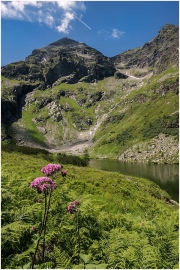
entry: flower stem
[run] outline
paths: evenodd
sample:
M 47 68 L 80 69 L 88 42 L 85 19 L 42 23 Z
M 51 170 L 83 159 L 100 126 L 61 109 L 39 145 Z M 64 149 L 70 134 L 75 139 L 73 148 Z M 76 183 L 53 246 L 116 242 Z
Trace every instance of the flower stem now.
M 48 214 L 50 206 L 50 204 L 52 193 L 52 188 L 50 188 L 49 198 L 47 208 L 46 215 L 44 223 L 44 233 L 43 248 L 43 261 L 44 263 L 44 259 L 45 247 L 45 240 L 46 230 L 47 224 Z
M 44 214 L 45 218 L 44 216 L 43 226 L 44 234 L 43 243 L 42 258 L 42 262 L 44 262 L 44 258 L 45 246 L 45 232 L 46 234 L 45 230 L 46 218 L 48 209 L 47 206 L 47 196 L 45 192 L 45 206 L 44 210 L 45 216 Z
M 77 229 L 77 235 L 78 249 L 78 263 L 79 265 L 80 257 L 80 240 L 79 225 L 79 215 L 78 210 L 77 208 L 76 217 L 77 225 L 76 223 Z
M 32 259 L 32 264 L 31 268 L 34 269 L 35 260 L 36 258 L 36 254 L 38 250 L 39 244 L 43 230 L 44 230 L 44 226 L 47 212 L 47 195 L 48 194 L 44 193 L 45 198 L 44 213 L 41 226 L 39 234 L 39 238 L 38 238 L 35 250 L 35 252 Z

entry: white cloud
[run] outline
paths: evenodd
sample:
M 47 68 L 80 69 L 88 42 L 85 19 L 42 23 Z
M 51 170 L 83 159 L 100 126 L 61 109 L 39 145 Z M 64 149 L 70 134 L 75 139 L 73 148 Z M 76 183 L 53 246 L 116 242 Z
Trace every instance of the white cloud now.
M 110 32 L 106 30 L 102 29 L 98 31 L 98 35 L 101 35 L 102 37 L 102 35 L 106 37 L 107 38 L 111 37 L 110 36 Z
M 48 27 L 53 28 L 54 24 L 54 18 L 49 14 L 48 13 L 45 19 L 45 22 Z
M 83 11 L 86 11 L 86 6 L 85 8 L 84 2 L 80 1 L 69 1 L 65 0 L 67 1 L 58 1 L 56 2 L 58 6 L 66 11 L 75 10 L 75 9 Z
M 113 29 L 111 34 L 113 38 L 119 39 L 121 35 L 122 36 L 125 32 L 119 30 L 115 28 L 116 29 Z
M 90 29 L 92 29 L 87 25 L 79 18 L 83 14 L 77 14 L 80 12 L 85 12 L 86 8 L 83 1 L 49 1 L 42 1 L 5 1 L 1 2 L 1 18 L 20 20 L 24 20 L 26 21 L 43 23 L 49 27 L 54 28 L 59 32 L 68 33 L 71 28 L 72 30 L 71 23 L 73 20 L 77 19 L 83 24 Z
M 102 29 L 98 31 L 98 35 L 102 37 L 103 36 L 107 41 L 107 39 L 111 39 L 113 38 L 118 39 L 124 34 L 126 33 L 122 31 L 121 31 L 116 28 L 115 27 L 112 31 L 108 31 L 104 29 Z
M 1 2 L 1 15 L 3 18 L 7 18 L 16 19 L 22 20 L 23 18 L 22 14 L 17 11 L 16 9 L 10 9 L 8 6 L 8 4 L 3 4 L 5 3 Z
M 74 20 L 74 14 L 69 12 L 67 12 L 64 14 L 64 18 L 61 20 L 61 24 L 55 28 L 59 31 L 58 32 L 68 33 L 69 31 L 70 28 L 71 30 L 70 21 L 73 20 Z
M 86 11 L 86 5 L 85 7 L 84 2 L 80 1 L 76 1 L 76 7 L 80 10 L 84 12 Z
M 35 1 L 3 1 L 5 2 L 1 2 L 1 14 L 2 18 L 12 19 L 23 20 L 29 20 L 31 21 L 28 10 L 26 9 L 28 6 L 32 6 L 38 8 L 40 8 L 42 5 L 42 3 Z
M 57 5 L 61 8 L 67 11 L 68 10 L 70 10 L 76 6 L 76 2 L 74 1 L 57 1 Z
M 48 27 L 53 28 L 54 26 L 54 22 L 55 24 L 53 16 L 48 13 L 43 13 L 42 10 L 38 10 L 37 15 L 37 19 L 39 23 L 43 23 L 47 25 Z
M 20 12 L 23 12 L 24 10 L 24 5 L 25 7 L 24 2 L 18 2 L 14 1 L 12 2 L 11 2 L 8 4 L 11 9 L 11 7 L 15 9 L 13 10 L 16 10 Z

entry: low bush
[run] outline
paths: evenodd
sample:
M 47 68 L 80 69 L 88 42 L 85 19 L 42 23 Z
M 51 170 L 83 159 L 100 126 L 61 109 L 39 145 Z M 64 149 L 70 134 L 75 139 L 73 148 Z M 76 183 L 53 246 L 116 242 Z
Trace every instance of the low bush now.
M 78 166 L 87 166 L 89 162 L 89 155 L 86 151 L 82 157 L 77 156 L 73 155 L 68 155 L 64 153 L 59 153 L 56 155 L 49 152 L 45 149 L 28 147 L 26 146 L 21 146 L 14 144 L 9 144 L 2 143 L 1 147 L 2 151 L 11 152 L 15 152 L 22 153 L 28 155 L 39 155 L 46 160 L 50 162 L 60 162 L 64 164 L 72 164 Z
M 160 117 L 153 122 L 152 123 L 150 122 L 145 125 L 144 126 L 142 129 L 142 133 L 144 138 L 148 138 L 150 139 L 156 137 L 158 134 L 163 133 L 169 135 L 176 136 L 178 139 L 179 133 L 179 115 L 177 114 L 172 114 L 174 115 Z

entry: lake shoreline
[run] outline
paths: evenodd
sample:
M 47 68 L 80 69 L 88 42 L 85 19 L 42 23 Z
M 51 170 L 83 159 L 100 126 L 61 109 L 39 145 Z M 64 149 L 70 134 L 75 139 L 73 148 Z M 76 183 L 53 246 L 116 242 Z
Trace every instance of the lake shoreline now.
M 134 160 L 129 160 L 123 159 L 125 160 L 120 160 L 117 158 L 112 159 L 114 158 L 105 158 L 107 157 L 103 158 L 104 157 L 100 158 L 96 157 L 98 158 L 92 158 L 92 160 L 107 160 L 118 161 L 122 161 L 127 163 L 140 164 L 149 164 L 158 165 L 162 164 L 164 165 L 168 164 L 166 165 L 170 164 L 172 165 L 174 164 L 179 165 L 179 162 L 168 163 L 166 162 L 162 163 L 152 162 L 154 161 L 146 162 Z
M 179 164 L 150 164 L 137 162 L 121 161 L 109 159 L 90 159 L 90 161 L 89 166 L 93 168 L 99 169 L 105 171 L 118 172 L 124 175 L 130 175 L 135 177 L 144 178 L 149 180 L 155 183 L 160 186 L 160 188 L 168 192 L 172 199 L 179 203 Z

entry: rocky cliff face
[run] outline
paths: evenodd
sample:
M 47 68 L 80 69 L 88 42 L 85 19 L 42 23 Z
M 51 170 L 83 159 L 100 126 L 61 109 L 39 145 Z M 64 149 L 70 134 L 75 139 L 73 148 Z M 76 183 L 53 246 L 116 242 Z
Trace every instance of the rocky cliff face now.
M 38 88 L 45 89 L 48 87 L 52 87 L 53 84 L 59 84 L 63 82 L 72 83 L 76 83 L 80 80 L 83 81 L 90 82 L 94 80 L 99 80 L 109 76 L 113 76 L 115 69 L 110 59 L 106 57 L 99 52 L 83 43 L 80 43 L 73 40 L 66 38 L 64 38 L 41 49 L 37 49 L 33 50 L 32 54 L 23 61 L 13 63 L 2 68 L 1 74 L 8 78 L 28 81 L 29 82 L 33 82 L 37 80 L 41 82 L 41 86 Z
M 132 68 L 149 68 L 149 71 L 155 73 L 160 73 L 165 70 L 170 66 L 178 67 L 179 61 L 179 27 L 173 25 L 167 24 L 161 29 L 156 37 L 152 41 L 148 42 L 141 47 L 136 49 L 130 50 L 114 57 L 112 59 L 116 66 L 121 66 L 119 67 L 129 69 Z

